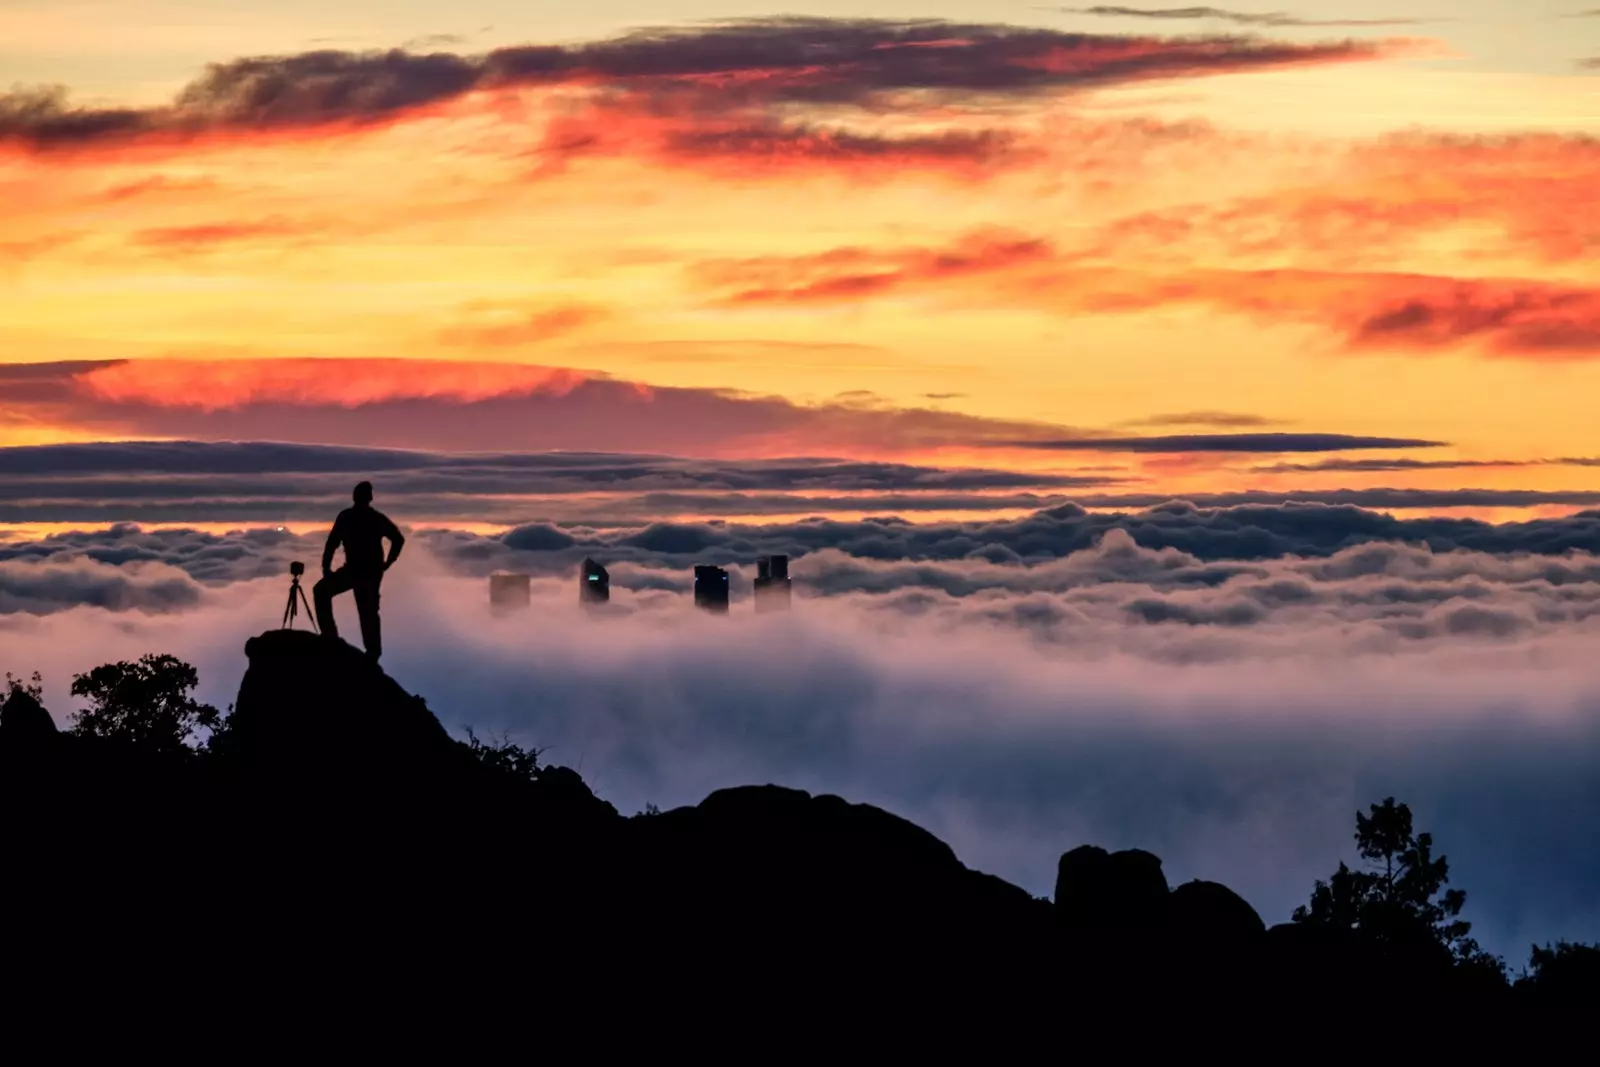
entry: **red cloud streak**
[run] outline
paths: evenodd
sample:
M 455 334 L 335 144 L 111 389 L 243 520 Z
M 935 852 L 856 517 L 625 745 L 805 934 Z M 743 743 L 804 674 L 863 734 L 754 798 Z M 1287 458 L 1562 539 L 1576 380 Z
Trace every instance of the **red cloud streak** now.
M 104 364 L 74 377 L 79 393 L 97 402 L 215 412 L 275 404 L 353 408 L 371 404 L 426 399 L 469 404 L 497 397 L 564 396 L 586 379 L 580 371 L 518 364 L 416 361 L 391 359 L 277 359 L 225 361 L 153 360 Z
M 446 344 L 470 347 L 517 347 L 543 343 L 574 332 L 608 317 L 608 312 L 600 308 L 575 305 L 549 309 L 524 312 L 513 321 L 481 325 L 462 324 L 441 331 L 440 340 Z
M 270 440 L 459 451 L 576 450 L 735 457 L 813 455 L 909 456 L 1011 441 L 1052 439 L 1084 432 L 1071 427 L 990 419 L 952 412 L 836 402 L 812 405 L 718 389 L 651 386 L 568 369 L 510 364 L 411 360 L 282 359 L 222 361 L 145 361 L 93 364 L 0 365 L 0 420 L 47 425 L 105 437 L 199 440 Z
M 1343 274 L 1306 271 L 1214 271 L 1139 280 L 1119 290 L 1097 286 L 1091 278 L 1074 279 L 1078 307 L 1090 310 L 1137 310 L 1168 303 L 1198 301 L 1269 318 L 1318 322 L 1342 333 L 1350 347 L 1427 350 L 1478 342 L 1492 355 L 1542 359 L 1588 359 L 1600 357 L 1600 289 L 1509 279 L 1466 279 L 1410 274 L 1360 273 Z
M 285 220 L 266 220 L 258 222 L 224 223 L 150 229 L 136 234 L 138 243 L 153 247 L 193 249 L 216 245 L 297 234 L 302 228 Z
M 713 285 L 729 285 L 741 287 L 726 299 L 732 304 L 811 303 L 850 300 L 908 287 L 1009 270 L 1019 266 L 1049 261 L 1055 253 L 1050 242 L 1003 232 L 981 232 L 970 235 L 946 249 L 869 250 L 850 246 L 807 257 L 770 257 L 706 263 L 697 270 L 703 280 Z
M 778 257 L 704 264 L 696 271 L 704 284 L 723 291 L 716 302 L 731 304 L 843 303 L 893 294 L 955 288 L 966 300 L 1052 311 L 1110 313 L 1136 311 L 1174 303 L 1197 302 L 1277 320 L 1315 322 L 1343 334 L 1351 348 L 1433 349 L 1476 342 L 1494 355 L 1549 359 L 1600 357 L 1600 289 L 1518 279 L 1444 277 L 1411 273 L 1290 270 L 1194 270 L 1157 274 L 1090 266 L 1084 254 L 1060 253 L 1047 243 L 1017 235 L 975 234 L 944 249 L 869 250 L 851 246 L 804 257 Z
M 1553 134 L 1483 137 L 1407 134 L 1359 144 L 1324 181 L 1219 203 L 1194 203 L 1126 217 L 1101 232 L 1097 255 L 1162 254 L 1174 247 L 1213 248 L 1232 256 L 1269 255 L 1319 257 L 1320 261 L 1371 263 L 1375 257 L 1395 253 L 1421 237 L 1475 223 L 1474 244 L 1481 254 L 1509 254 L 1555 263 L 1583 260 L 1600 244 L 1600 215 L 1589 208 L 1600 191 L 1600 138 Z M 1500 232 L 1500 242 L 1484 238 L 1485 227 Z

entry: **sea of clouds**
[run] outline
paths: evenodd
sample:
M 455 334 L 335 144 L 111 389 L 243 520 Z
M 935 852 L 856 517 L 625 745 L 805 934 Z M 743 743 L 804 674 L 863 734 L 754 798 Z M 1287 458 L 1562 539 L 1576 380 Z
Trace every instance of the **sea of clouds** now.
M 757 617 L 748 599 L 749 568 L 736 574 L 733 617 L 704 617 L 689 604 L 690 563 L 765 536 L 710 526 L 595 533 L 533 526 L 498 537 L 444 532 L 416 536 L 384 590 L 386 668 L 460 736 L 465 727 L 545 748 L 547 760 L 573 766 L 623 812 L 694 803 L 719 786 L 770 781 L 882 805 L 940 834 L 966 862 L 1047 896 L 1059 853 L 1084 842 L 1156 851 L 1173 881 L 1209 877 L 1236 887 L 1271 921 L 1281 921 L 1342 858 L 1353 861 L 1354 812 L 1391 794 L 1408 802 L 1448 856 L 1484 943 L 1520 965 L 1531 941 L 1600 936 L 1600 559 L 1586 553 L 1485 552 L 1373 539 L 1311 554 L 1229 558 L 1140 543 L 1140 532 L 1113 524 L 1076 551 L 1030 559 L 1002 539 L 946 552 L 928 529 L 888 523 L 873 547 L 828 545 L 796 554 L 794 611 Z M 226 706 L 244 669 L 244 640 L 280 622 L 291 557 L 315 563 L 320 544 L 272 529 L 217 535 L 120 527 L 0 546 L 0 670 L 43 673 L 49 707 L 65 721 L 71 675 L 107 661 L 169 651 L 199 666 L 204 698 Z M 578 609 L 573 562 L 598 541 L 612 547 L 613 610 L 596 617 Z M 484 574 L 503 565 L 534 574 L 533 608 L 510 618 L 491 617 Z M 339 604 L 344 631 L 357 633 L 353 605 Z

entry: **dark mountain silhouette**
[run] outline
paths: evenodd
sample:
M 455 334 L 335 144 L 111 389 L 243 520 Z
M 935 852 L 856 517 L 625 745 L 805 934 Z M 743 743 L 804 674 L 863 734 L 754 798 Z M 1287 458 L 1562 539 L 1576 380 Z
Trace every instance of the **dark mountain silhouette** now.
M 822 1025 L 793 1015 L 799 1004 L 850 1004 L 856 1015 L 901 996 L 961 1006 L 961 1018 L 1053 1027 L 1061 1014 L 1132 1006 L 1169 1012 L 1200 1004 L 1327 1014 L 1392 996 L 1398 1004 L 1438 995 L 1504 1012 L 1580 1005 L 1599 988 L 1594 947 L 1566 945 L 1534 953 L 1535 971 L 1513 986 L 1429 943 L 1376 939 L 1365 929 L 1299 922 L 1271 927 L 1228 887 L 1200 880 L 1171 888 L 1156 855 L 1079 846 L 1062 855 L 1053 902 L 965 866 L 944 842 L 906 820 L 874 807 L 767 784 L 719 790 L 695 806 L 623 817 L 570 770 L 451 738 L 427 706 L 350 645 L 304 632 L 274 631 L 252 639 L 236 704 L 205 750 L 148 748 L 56 729 L 33 695 L 14 686 L 0 714 L 0 800 L 5 806 L 7 944 L 18 974 L 25 956 L 109 968 L 149 959 L 209 980 L 287 988 L 424 989 L 478 985 L 554 1001 L 615 996 L 618 989 L 707 1012 L 788 1013 L 786 1025 Z

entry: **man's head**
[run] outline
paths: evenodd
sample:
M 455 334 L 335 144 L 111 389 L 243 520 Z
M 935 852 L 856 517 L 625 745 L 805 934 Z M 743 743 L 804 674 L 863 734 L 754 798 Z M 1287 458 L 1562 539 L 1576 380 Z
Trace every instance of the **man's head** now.
M 370 504 L 373 498 L 373 488 L 370 482 L 364 481 L 356 486 L 353 492 L 353 498 L 356 505 L 363 506 Z

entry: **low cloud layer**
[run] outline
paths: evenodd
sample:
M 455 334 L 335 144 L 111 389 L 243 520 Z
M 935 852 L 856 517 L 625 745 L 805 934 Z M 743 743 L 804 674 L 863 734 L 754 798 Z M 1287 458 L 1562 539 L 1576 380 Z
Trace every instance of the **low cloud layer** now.
M 1251 434 L 1195 434 L 1137 437 L 1083 438 L 1010 442 L 1011 446 L 1050 451 L 1088 451 L 1138 453 L 1294 453 L 1443 447 L 1445 442 L 1403 438 L 1359 436 L 1334 434 L 1255 433 Z
M 195 608 L 202 602 L 202 586 L 184 570 L 162 563 L 136 560 L 120 566 L 81 555 L 67 554 L 39 562 L 25 558 L 0 560 L 0 616 L 14 614 L 45 615 L 85 606 L 115 612 L 165 613 Z
M 1028 510 L 1065 502 L 1061 492 L 1119 485 L 1119 478 L 1105 474 L 1074 475 L 823 459 L 713 460 L 586 452 L 457 454 L 271 443 L 126 442 L 0 449 L 0 522 L 267 522 L 322 521 L 345 505 L 356 481 L 374 479 L 380 487 L 383 506 L 406 520 L 515 524 L 533 519 L 625 525 L 641 517 L 818 513 Z
M 1046 512 L 1071 516 L 1069 506 L 1144 511 L 1173 503 L 1172 494 L 1141 491 L 1149 482 L 1136 468 L 1089 465 L 1074 473 L 938 467 L 906 463 L 800 458 L 764 460 L 706 459 L 594 452 L 443 452 L 265 442 L 134 441 L 0 449 L 0 523 L 320 523 L 344 506 L 355 481 L 375 480 L 385 509 L 409 523 L 518 525 L 538 522 L 612 530 L 671 520 L 815 516 Z M 1600 506 L 1600 491 L 1511 489 L 1290 489 L 1185 494 L 1188 503 L 1209 509 L 1249 506 L 1274 509 L 1290 504 L 1413 510 Z M 1040 443 L 1047 450 L 1139 454 L 1329 452 L 1433 445 L 1429 442 L 1326 434 L 1221 434 L 1079 439 Z M 1363 474 L 1515 466 L 1595 466 L 1600 460 L 1578 457 L 1504 464 L 1484 461 L 1395 458 L 1262 464 L 1247 473 Z M 978 524 L 979 535 L 1009 545 L 1007 527 Z M 1131 527 L 1174 519 L 1123 518 Z M 1437 528 L 1420 528 L 1427 537 L 1453 537 Z M 1404 529 L 1377 525 L 1380 537 Z
M 779 460 L 698 460 L 658 455 L 571 452 L 442 454 L 401 450 L 253 442 L 99 442 L 95 444 L 0 448 L 0 475 L 154 475 L 323 474 L 435 471 L 466 480 L 474 492 L 511 491 L 509 480 L 472 485 L 472 478 L 487 476 L 517 477 L 515 488 L 532 493 L 590 492 L 610 488 L 637 490 L 687 489 L 728 491 L 826 489 L 835 491 L 932 489 L 947 490 L 1072 486 L 1081 483 L 1068 476 L 981 469 L 942 469 L 905 464 L 798 458 Z
M 1600 694 L 1591 667 L 1600 629 L 1600 562 L 1593 557 L 1518 558 L 1373 545 L 1315 560 L 1210 563 L 1172 551 L 1145 551 L 1117 532 L 1093 548 L 1032 568 L 974 560 L 915 566 L 819 552 L 795 568 L 804 587 L 788 617 L 753 616 L 741 598 L 735 620 L 699 617 L 679 588 L 628 579 L 650 568 L 616 566 L 613 615 L 584 616 L 566 574 L 536 579 L 534 610 L 512 619 L 490 619 L 485 586 L 416 545 L 385 587 L 387 664 L 401 683 L 424 695 L 448 725 L 548 747 L 547 759 L 574 766 L 624 811 L 694 802 L 721 785 L 773 781 L 880 804 L 945 836 L 966 862 L 1048 894 L 1059 852 L 1085 842 L 1156 850 L 1172 879 L 1215 878 L 1238 888 L 1271 920 L 1281 920 L 1341 858 L 1350 860 L 1354 812 L 1390 794 L 1408 801 L 1447 855 L 1485 943 L 1520 963 L 1531 940 L 1600 937 L 1600 865 L 1582 840 L 1600 815 Z M 168 650 L 200 665 L 204 698 L 226 705 L 242 671 L 244 638 L 278 623 L 286 575 L 208 587 L 187 611 L 78 607 L 48 615 L 0 614 L 0 670 L 45 673 L 47 703 L 64 718 L 70 674 L 109 660 Z M 152 536 L 123 531 L 115 539 L 81 534 L 75 543 L 124 571 Z M 220 557 L 248 545 L 195 538 L 181 552 L 210 554 L 213 574 L 237 569 Z M 268 538 L 254 545 L 261 554 L 302 547 Z
M 1600 491 L 1581 490 L 1461 489 L 1418 489 L 1376 488 L 1360 489 L 1266 491 L 1260 490 L 1184 494 L 1182 501 L 1204 509 L 1252 507 L 1275 507 L 1286 504 L 1317 505 L 1362 509 L 1411 510 L 1435 510 L 1449 508 L 1528 508 L 1551 505 L 1588 508 L 1600 503 Z M 1075 501 L 1088 508 L 1156 508 L 1173 502 L 1170 494 L 1148 493 L 1092 494 L 1073 493 Z M 1581 466 L 1591 465 L 1583 461 L 1568 461 Z
M 1260 565 L 1295 557 L 1311 561 L 1340 560 L 1360 573 L 1385 573 L 1390 560 L 1419 559 L 1417 573 L 1460 575 L 1444 559 L 1520 559 L 1556 586 L 1587 582 L 1584 559 L 1600 552 L 1600 509 L 1563 518 L 1499 524 L 1452 518 L 1401 519 L 1343 504 L 1259 504 L 1206 508 L 1175 500 L 1141 511 L 1091 512 L 1070 503 L 1013 520 L 913 523 L 901 518 L 825 519 L 770 524 L 654 522 L 636 526 L 530 523 L 496 536 L 441 528 L 416 531 L 416 537 L 454 574 L 481 577 L 496 569 L 520 570 L 544 576 L 570 575 L 586 555 L 620 568 L 612 579 L 620 588 L 685 588 L 691 567 L 702 564 L 751 568 L 760 554 L 788 553 L 802 588 L 826 595 L 863 587 L 882 592 L 925 584 L 951 592 L 947 567 L 979 568 L 985 577 L 961 580 L 970 593 L 986 588 L 1064 590 L 1038 578 L 1084 551 L 1102 552 L 1101 564 L 1132 559 L 1139 583 L 1172 570 L 1199 589 L 1217 588 L 1236 575 L 1286 576 Z M 322 539 L 268 527 L 222 534 L 124 525 L 0 542 L 0 561 L 68 563 L 83 559 L 115 565 L 142 561 L 177 568 L 203 583 L 218 584 L 284 573 L 290 559 L 319 559 Z M 838 577 L 862 566 L 874 569 L 915 563 L 897 578 L 856 586 Z

